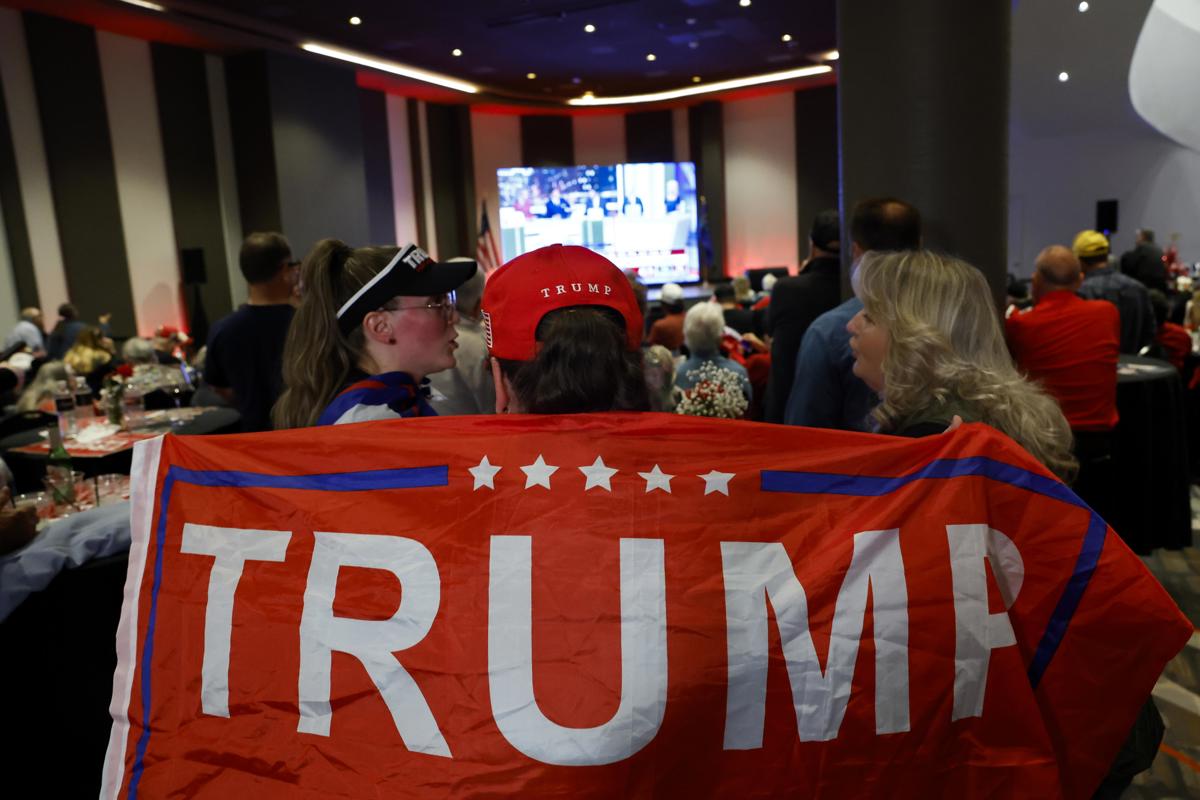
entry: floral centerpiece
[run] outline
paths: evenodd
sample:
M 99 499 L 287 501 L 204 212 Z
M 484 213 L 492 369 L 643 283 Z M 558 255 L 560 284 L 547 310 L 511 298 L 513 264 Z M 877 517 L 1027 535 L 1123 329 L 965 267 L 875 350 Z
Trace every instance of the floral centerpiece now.
M 123 400 L 125 391 L 126 381 L 133 376 L 134 371 L 131 364 L 121 364 L 105 376 L 102 385 L 102 402 L 108 421 L 116 425 L 121 425 L 123 421 Z
M 683 415 L 738 419 L 745 415 L 749 403 L 742 390 L 741 379 L 735 372 L 718 366 L 712 362 L 705 362 L 698 369 L 690 370 L 686 373 L 688 379 L 694 381 L 692 388 L 684 390 L 682 398 L 675 408 L 675 412 Z

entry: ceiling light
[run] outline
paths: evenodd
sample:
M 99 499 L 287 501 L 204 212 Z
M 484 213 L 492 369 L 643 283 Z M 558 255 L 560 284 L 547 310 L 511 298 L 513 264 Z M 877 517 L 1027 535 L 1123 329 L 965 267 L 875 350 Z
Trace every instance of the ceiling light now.
M 1063 71 L 1058 74 L 1058 78 L 1059 82 L 1067 82 L 1070 76 L 1067 71 Z
M 742 8 L 749 7 L 751 4 L 751 0 L 739 0 L 739 6 L 744 7 Z
M 530 72 L 526 74 L 526 78 L 530 80 L 533 80 L 537 78 L 537 77 L 536 73 L 532 72 Z
M 459 57 L 463 55 L 463 51 L 458 48 L 454 48 L 451 54 L 455 57 Z
M 162 5 L 144 0 L 121 0 L 126 3 L 142 8 L 159 12 L 165 12 L 167 9 Z
M 416 80 L 471 94 L 481 91 L 478 86 L 446 76 L 401 64 L 382 60 L 368 56 L 315 43 L 307 42 L 299 46 L 305 51 Z
M 699 47 L 699 41 L 693 40 L 688 42 L 688 47 L 691 49 L 695 49 Z
M 781 36 L 781 41 L 785 42 L 791 42 L 793 37 L 789 34 L 786 33 Z
M 646 55 L 646 59 L 648 62 L 652 62 L 656 60 L 656 55 L 652 53 Z
M 593 33 L 596 29 L 595 25 L 589 23 L 584 25 L 584 31 L 587 33 Z
M 1085 0 L 1084 2 L 1080 2 L 1078 6 L 1078 11 L 1081 13 L 1087 12 L 1089 9 L 1089 3 Z
M 701 77 L 697 75 L 698 76 L 692 76 L 692 82 L 695 83 L 700 83 L 701 79 Z
M 349 25 L 356 26 L 361 25 L 362 20 L 359 16 L 353 16 L 349 18 Z
M 761 84 L 814 76 L 832 72 L 832 68 L 826 65 L 820 65 L 723 81 L 650 94 L 597 98 L 590 92 L 586 92 L 583 97 L 567 100 L 568 104 L 577 106 L 633 104 L 666 101 L 694 95 L 736 89 Z
M 817 54 L 816 59 L 823 61 L 835 61 L 839 60 L 840 55 L 838 50 L 834 49 L 834 50 L 827 51 Z

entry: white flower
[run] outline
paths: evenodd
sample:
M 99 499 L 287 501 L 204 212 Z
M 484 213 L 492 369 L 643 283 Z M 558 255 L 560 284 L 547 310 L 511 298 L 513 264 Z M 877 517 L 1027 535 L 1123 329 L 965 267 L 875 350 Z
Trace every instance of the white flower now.
M 731 370 L 717 366 L 714 362 L 709 361 L 704 363 L 697 369 L 687 371 L 687 378 L 694 382 L 693 387 L 683 391 L 683 397 L 675 409 L 675 413 L 686 415 L 736 419 L 744 417 L 749 402 L 743 393 L 739 375 Z

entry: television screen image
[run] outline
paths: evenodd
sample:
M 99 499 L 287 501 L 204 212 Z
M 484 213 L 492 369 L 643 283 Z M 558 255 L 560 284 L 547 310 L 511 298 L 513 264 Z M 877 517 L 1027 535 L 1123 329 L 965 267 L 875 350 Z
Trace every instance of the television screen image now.
M 505 261 L 540 247 L 556 243 L 585 246 L 604 255 L 622 269 L 635 270 L 643 282 L 652 285 L 697 282 L 700 276 L 697 237 L 698 218 L 695 165 L 690 162 L 671 162 L 538 168 L 506 168 L 498 170 L 499 214 L 502 256 Z

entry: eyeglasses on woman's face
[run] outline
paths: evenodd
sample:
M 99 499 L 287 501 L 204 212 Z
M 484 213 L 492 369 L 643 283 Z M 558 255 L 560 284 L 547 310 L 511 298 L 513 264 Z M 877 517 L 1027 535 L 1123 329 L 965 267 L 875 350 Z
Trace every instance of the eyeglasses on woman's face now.
M 449 321 L 453 317 L 455 310 L 455 293 L 451 292 L 433 297 L 425 304 L 401 305 L 399 300 L 394 300 L 382 307 L 380 311 L 402 311 L 427 309 L 439 311 L 445 321 Z

